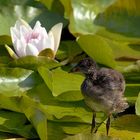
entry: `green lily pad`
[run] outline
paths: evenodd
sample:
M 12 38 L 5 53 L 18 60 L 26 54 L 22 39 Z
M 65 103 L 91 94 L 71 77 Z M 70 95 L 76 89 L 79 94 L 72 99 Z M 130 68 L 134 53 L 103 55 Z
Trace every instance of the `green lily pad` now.
M 40 15 L 37 16 L 30 22 L 31 26 L 35 25 L 35 24 L 38 19 L 41 23 L 43 28 L 44 26 L 46 30 L 49 31 L 55 24 L 59 23 L 63 23 L 63 27 L 65 27 L 68 23 L 68 21 L 61 15 L 56 12 L 57 13 L 46 10 L 43 10 L 40 14 Z
M 33 72 L 33 71 L 20 68 L 0 68 L 0 83 L 1 81 L 0 88 L 0 93 L 5 95 L 8 96 L 19 96 L 24 92 L 28 90 L 34 86 L 38 83 L 42 81 L 42 79 L 36 75 L 38 74 Z
M 69 140 L 73 139 L 78 140 L 88 140 L 86 139 L 91 140 L 95 139 L 100 140 L 126 140 L 139 139 L 140 133 L 139 134 L 139 130 L 140 124 L 139 126 L 140 121 L 140 118 L 138 116 L 134 115 L 124 115 L 124 116 L 116 118 L 115 120 L 112 120 L 111 127 L 110 126 L 109 136 L 106 136 L 106 127 L 104 123 L 99 128 L 96 134 L 90 134 L 90 129 L 91 128 L 87 127 L 87 131 L 86 129 L 83 133 L 80 133 L 74 136 L 67 137 L 66 140 L 68 139 Z
M 80 46 L 90 57 L 94 58 L 97 62 L 111 67 L 115 67 L 116 66 L 113 53 L 112 49 L 109 46 L 109 45 L 102 37 L 94 35 L 82 35 L 84 36 L 80 36 L 78 40 L 78 42 Z
M 22 111 L 31 123 L 32 123 L 36 130 L 38 134 L 40 139 L 43 140 L 47 140 L 47 117 L 43 110 L 42 110 L 43 108 L 41 107 L 41 103 L 40 105 L 36 100 L 35 102 L 32 98 L 31 100 L 28 96 L 22 96 L 22 98 L 20 102 L 20 107 Z
M 3 3 L 2 3 L 0 7 L 1 11 L 0 15 L 0 19 L 2 22 L 1 21 L 0 26 L 1 30 L 0 35 L 9 35 L 10 33 L 10 27 L 13 26 L 18 18 L 24 17 L 25 20 L 29 22 L 30 21 L 41 12 L 40 11 L 39 9 L 27 6 L 25 3 L 25 1 L 23 2 L 16 0 L 19 2 L 15 2 L 15 3 L 11 1 L 6 1 Z M 30 12 L 33 10 L 35 12 Z M 21 4 L 23 4 L 24 2 L 24 5 Z M 18 3 L 18 6 L 17 4 Z M 20 4 L 22 5 L 19 5 Z
M 33 100 L 39 103 L 40 104 L 44 105 L 44 111 L 46 112 L 48 120 L 60 122 L 76 122 L 87 123 L 91 123 L 92 115 L 92 111 L 85 105 L 83 99 L 82 101 L 78 101 L 73 99 L 74 100 L 67 98 L 71 95 L 65 95 L 68 96 L 61 99 L 61 95 L 56 97 L 53 96 L 51 92 L 48 88 L 44 83 L 43 83 L 27 91 L 26 95 Z M 101 113 L 97 113 L 97 121 L 100 122 L 102 121 L 102 118 L 106 117 Z M 75 95 L 74 97 L 76 98 Z M 64 94 L 63 96 L 65 96 Z
M 139 33 L 139 24 L 138 24 L 140 19 L 139 16 L 139 7 L 140 3 L 136 1 L 138 0 L 131 0 L 123 2 L 124 1 L 118 0 L 99 1 L 97 0 L 94 1 L 90 0 L 73 0 L 69 2 L 69 5 L 71 5 L 70 12 L 71 14 L 68 14 L 70 19 L 70 31 L 76 35 L 79 34 L 93 34 L 97 33 L 103 36 L 113 39 L 121 40 L 122 38 L 125 39 L 129 40 L 132 36 L 137 38 L 140 34 Z M 67 8 L 68 6 L 62 2 L 62 3 L 65 8 L 66 13 L 67 11 L 66 7 Z M 133 22 L 128 22 L 132 19 L 133 17 Z
M 140 135 L 139 131 L 140 129 L 140 118 L 138 116 L 134 115 L 125 115 L 121 117 L 119 117 L 113 121 L 112 121 L 110 130 L 109 135 L 110 136 L 120 138 L 122 140 L 126 140 L 139 139 Z M 103 134 L 107 134 L 105 132 L 105 126 L 103 123 L 102 126 L 99 128 L 99 132 Z
M 134 105 L 137 99 L 139 91 L 140 91 L 140 84 L 127 84 L 125 91 L 125 96 L 127 99 L 127 100 L 129 103 Z
M 64 139 L 65 140 L 121 140 L 118 138 L 112 137 L 99 134 L 87 134 L 89 133 L 85 134 L 87 133 L 83 134 L 85 133 L 81 133 L 73 136 L 70 136 Z
M 135 105 L 136 110 L 136 114 L 140 116 L 140 94 L 139 92 L 138 97 L 136 101 L 136 105 L 135 103 L 136 107 Z
M 97 27 L 95 23 L 94 25 L 94 21 L 98 15 L 100 13 L 104 12 L 111 4 L 115 2 L 115 0 L 104 1 L 100 1 L 96 0 L 95 1 L 89 0 L 73 0 L 71 1 L 72 9 L 74 10 L 71 10 L 70 25 L 70 31 L 75 34 L 77 33 L 86 34 L 88 33 L 91 34 L 96 32 L 98 28 L 98 25 Z
M 13 134 L 22 136 L 26 138 L 36 138 L 38 137 L 35 130 L 31 124 L 26 124 L 27 120 L 24 114 L 8 111 L 0 110 L 0 131 L 2 132 L 13 133 Z
M 82 91 L 76 90 L 78 91 L 71 91 L 65 92 L 57 96 L 56 99 L 58 99 L 60 101 L 69 101 L 67 102 L 72 101 L 78 101 L 83 99 L 84 98 L 81 92 Z
M 73 41 L 62 41 L 58 50 L 57 55 L 56 53 L 56 58 L 60 60 L 68 59 L 70 61 L 77 55 L 81 53 L 82 51 L 82 50 L 78 44 L 77 42 Z
M 19 67 L 27 69 L 36 70 L 37 70 L 38 67 L 42 66 L 46 67 L 50 69 L 60 66 L 62 65 L 56 61 L 52 59 L 50 59 L 46 57 L 41 56 L 37 57 L 33 56 L 25 56 L 27 57 L 22 57 L 13 61 L 9 63 L 9 67 Z
M 48 130 L 47 128 L 48 132 L 48 139 L 51 140 L 64 140 L 62 139 L 66 137 L 66 135 L 63 130 L 61 126 L 63 126 L 61 125 L 65 123 L 52 122 L 54 121 L 48 121 Z
M 38 70 L 40 74 L 49 88 L 52 92 L 53 96 L 55 96 L 55 97 L 65 92 L 72 91 L 76 91 L 80 90 L 80 86 L 82 82 L 84 77 L 82 76 L 70 73 L 67 72 L 60 69 L 59 68 L 52 71 L 48 71 L 46 68 L 42 67 L 41 67 L 39 68 L 38 69 Z
M 52 11 L 63 15 L 64 11 L 63 5 L 62 5 L 60 1 L 50 0 L 45 1 L 47 0 L 38 0 L 45 5 L 48 9 Z

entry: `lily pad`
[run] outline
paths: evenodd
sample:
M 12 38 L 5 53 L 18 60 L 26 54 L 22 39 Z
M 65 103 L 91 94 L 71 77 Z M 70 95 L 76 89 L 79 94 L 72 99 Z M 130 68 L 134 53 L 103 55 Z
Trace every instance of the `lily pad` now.
M 102 37 L 94 35 L 82 35 L 84 36 L 80 36 L 78 40 L 78 42 L 80 46 L 90 57 L 94 58 L 97 62 L 111 67 L 115 67 L 116 66 L 113 53 L 112 49 L 109 46 L 109 45 Z
M 22 96 L 20 103 L 20 105 L 19 105 L 22 111 L 31 123 L 32 123 L 36 130 L 41 140 L 47 140 L 47 117 L 45 113 L 43 113 L 45 112 L 41 110 L 44 109 L 40 106 L 42 105 L 38 103 L 38 102 L 31 99 L 27 96 Z
M 119 140 L 121 139 L 112 137 L 99 134 L 87 134 L 82 133 L 78 134 L 74 136 L 70 136 L 64 139 L 65 140 Z
M 52 59 L 50 59 L 46 57 L 41 56 L 37 57 L 33 56 L 25 56 L 27 57 L 22 57 L 18 59 L 14 60 L 13 61 L 9 63 L 9 67 L 19 67 L 32 70 L 37 70 L 38 67 L 42 66 L 46 67 L 50 69 L 60 66 L 62 65 L 56 61 Z
M 0 131 L 2 132 L 13 133 L 13 134 L 22 136 L 26 138 L 36 138 L 38 137 L 35 130 L 31 124 L 26 124 L 27 120 L 24 114 L 19 113 L 15 112 L 0 110 Z
M 71 11 L 70 26 L 70 31 L 75 34 L 77 33 L 86 34 L 88 33 L 91 34 L 96 32 L 98 28 L 99 27 L 94 24 L 94 21 L 99 13 L 103 13 L 111 4 L 115 2 L 115 0 L 104 1 L 100 1 L 96 0 L 95 1 L 89 0 L 72 0 L 71 2 L 72 8 L 73 10 Z
M 60 60 L 68 59 L 68 62 L 72 60 L 74 57 L 82 52 L 82 50 L 78 44 L 77 42 L 73 41 L 62 41 L 58 50 L 57 55 L 56 53 L 56 58 Z
M 136 105 L 135 103 L 136 107 L 135 106 L 136 109 L 136 114 L 140 116 L 140 94 L 139 92 L 138 97 L 136 101 Z
M 36 16 L 40 13 L 40 10 L 36 8 L 30 7 L 25 4 L 25 0 L 23 3 L 22 1 L 22 4 L 24 3 L 24 5 L 18 5 L 16 5 L 18 4 L 16 3 L 21 4 L 21 2 L 21 1 L 16 2 L 8 1 L 10 2 L 6 1 L 2 4 L 1 3 L 0 9 L 1 7 L 0 19 L 2 22 L 1 21 L 0 26 L 1 30 L 0 35 L 9 35 L 10 33 L 10 27 L 14 25 L 16 20 L 21 17 L 25 17 L 23 18 L 25 19 L 29 22 L 30 21 Z M 30 12 L 33 11 L 35 12 Z
M 55 97 L 65 92 L 72 91 L 76 91 L 80 90 L 80 86 L 84 78 L 83 76 L 78 75 L 70 73 L 67 72 L 62 70 L 63 69 L 59 69 L 59 68 L 52 71 L 48 71 L 46 68 L 42 67 L 41 66 L 38 70 L 40 74 L 49 88 L 52 92 L 53 96 L 55 96 Z
M 28 90 L 34 86 L 38 83 L 42 81 L 42 79 L 36 75 L 38 74 L 33 72 L 33 71 L 20 68 L 0 68 L 0 83 L 1 81 L 0 88 L 0 93 L 5 95 L 8 96 L 19 96 L 24 92 Z
M 134 115 L 125 115 L 121 117 L 119 117 L 113 121 L 112 121 L 109 135 L 113 137 L 116 137 L 121 139 L 122 140 L 126 140 L 139 139 L 140 135 L 140 118 L 138 116 Z M 105 126 L 103 123 L 102 125 L 99 129 L 100 132 L 104 134 L 105 134 Z

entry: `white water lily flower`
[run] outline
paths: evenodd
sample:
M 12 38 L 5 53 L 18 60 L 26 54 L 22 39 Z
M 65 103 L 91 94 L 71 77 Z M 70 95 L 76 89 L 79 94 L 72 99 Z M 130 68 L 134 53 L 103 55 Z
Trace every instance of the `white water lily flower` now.
M 15 26 L 10 28 L 11 35 L 14 48 L 17 55 L 17 57 L 22 57 L 30 55 L 34 56 L 38 56 L 41 51 L 46 49 L 50 49 L 53 51 L 54 57 L 58 49 L 60 41 L 61 34 L 62 28 L 62 23 L 59 23 L 53 26 L 49 32 L 47 33 L 46 29 L 43 27 L 41 27 L 41 24 L 38 20 L 36 23 L 33 29 L 32 29 L 28 23 L 21 19 L 19 19 L 18 21 L 17 19 Z

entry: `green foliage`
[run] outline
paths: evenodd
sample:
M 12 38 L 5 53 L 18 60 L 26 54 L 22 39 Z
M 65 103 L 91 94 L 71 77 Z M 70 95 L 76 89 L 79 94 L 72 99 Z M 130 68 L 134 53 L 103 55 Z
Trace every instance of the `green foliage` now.
M 0 3 L 0 83 L 0 138 L 6 138 L 23 137 L 27 139 L 56 140 L 88 140 L 94 139 L 101 140 L 116 140 L 120 139 L 124 140 L 139 139 L 140 135 L 139 119 L 140 111 L 140 28 L 139 24 L 140 20 L 140 1 L 136 0 L 129 0 L 125 1 L 117 0 L 40 0 L 34 0 L 1 0 Z M 130 106 L 135 106 L 136 113 L 132 115 L 130 110 L 130 116 L 125 111 L 122 117 L 118 115 L 114 120 L 113 117 L 109 136 L 106 136 L 104 123 L 100 124 L 98 134 L 90 134 L 90 127 L 92 119 L 92 112 L 85 104 L 80 90 L 80 86 L 85 76 L 78 74 L 70 73 L 71 68 L 80 60 L 86 56 L 87 54 L 94 59 L 101 66 L 113 68 L 123 73 L 126 81 L 126 85 L 125 96 Z M 30 56 L 22 57 L 18 59 L 13 59 L 8 53 L 5 47 L 6 43 L 10 48 L 14 50 L 12 44 L 10 34 L 10 27 L 13 26 L 18 18 L 22 18 L 28 22 L 33 27 L 36 21 L 39 20 L 48 31 L 53 25 L 59 22 L 63 22 L 63 31 L 60 45 L 54 60 L 45 56 L 52 56 L 53 52 L 49 50 L 44 50 L 38 57 Z M 102 112 L 98 112 L 96 119 L 97 123 L 105 122 L 106 116 Z
M 35 130 L 31 124 L 26 124 L 27 120 L 24 114 L 8 111 L 6 110 L 7 111 L 3 110 L 1 110 L 0 113 L 0 130 L 1 132 L 5 132 L 12 133 L 16 135 L 20 135 L 27 138 L 37 138 L 37 135 Z
M 98 62 L 111 67 L 115 67 L 115 63 L 113 53 L 110 47 L 109 46 L 109 45 L 102 37 L 93 35 L 83 35 L 85 36 L 80 36 L 78 40 L 78 42 L 81 47 L 87 54 Z
M 83 79 L 83 77 L 79 75 L 72 74 L 61 70 L 62 69 L 56 69 L 52 71 L 49 71 L 42 67 L 41 66 L 38 70 L 45 82 L 47 84 L 51 91 L 54 97 L 55 96 L 59 96 L 61 94 L 68 92 L 73 92 L 74 90 L 75 94 L 77 90 L 79 94 L 80 87 L 80 83 L 82 83 Z M 81 95 L 78 94 L 80 97 L 81 99 Z M 48 75 L 45 73 L 48 72 Z M 63 83 L 63 87 L 62 85 Z
M 140 118 L 138 116 L 134 115 L 125 115 L 125 116 L 118 118 L 112 122 L 112 128 L 111 126 L 112 136 L 114 137 L 109 136 L 109 137 L 104 135 L 103 132 L 104 134 L 104 129 L 105 125 L 103 123 L 102 126 L 100 128 L 101 134 L 96 134 L 84 133 L 80 133 L 74 136 L 70 136 L 63 140 L 88 140 L 86 139 L 91 140 L 91 139 L 100 140 L 121 140 L 125 139 L 130 140 L 135 139 L 139 139 L 139 132 L 140 126 L 139 122 Z M 120 132 L 121 130 L 121 134 Z
M 139 93 L 136 103 L 136 114 L 139 115 L 140 115 L 140 95 Z

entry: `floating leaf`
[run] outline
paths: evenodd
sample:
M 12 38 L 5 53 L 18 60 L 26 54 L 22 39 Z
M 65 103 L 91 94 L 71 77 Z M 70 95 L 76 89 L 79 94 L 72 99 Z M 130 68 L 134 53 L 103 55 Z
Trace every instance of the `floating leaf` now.
M 84 36 L 80 36 L 78 40 L 78 42 L 80 46 L 90 57 L 94 58 L 97 62 L 111 67 L 115 67 L 116 63 L 115 65 L 115 62 L 112 50 L 109 46 L 109 45 L 102 37 L 94 35 L 82 35 Z
M 78 44 L 77 42 L 73 41 L 62 41 L 58 50 L 57 55 L 56 53 L 56 58 L 61 59 L 59 60 L 63 59 L 61 60 L 68 59 L 69 59 L 69 61 L 73 59 L 74 57 L 82 52 L 82 50 Z
M 60 69 L 59 68 L 52 71 L 52 72 L 47 70 L 46 68 L 42 67 L 41 66 L 38 70 L 40 74 L 44 80 L 45 82 L 52 92 L 53 95 L 56 96 L 57 96 L 65 92 L 72 91 L 78 91 L 80 90 L 80 86 L 83 80 L 83 76 L 78 75 L 70 73 L 67 72 Z
M 35 101 L 26 96 L 23 96 L 20 103 L 20 107 L 22 111 L 26 116 L 31 123 L 32 123 L 36 130 L 41 140 L 47 140 L 47 117 L 42 110 L 42 108 L 40 104 L 39 104 Z
M 38 83 L 42 81 L 42 79 L 36 75 L 38 74 L 33 72 L 33 71 L 20 68 L 0 68 L 0 83 L 1 81 L 0 88 L 0 92 L 1 94 L 5 94 L 7 96 L 19 96 L 24 92 L 28 90 L 34 86 Z
M 82 1 L 80 0 L 72 0 L 71 3 L 73 11 L 71 11 L 70 26 L 70 28 L 71 32 L 76 33 L 80 33 L 85 34 L 89 33 L 90 34 L 96 32 L 98 28 L 94 23 L 93 25 L 94 21 L 99 13 L 104 11 L 107 8 L 113 3 L 115 2 L 115 0 L 103 1 L 94 0 L 96 1 L 89 0 L 85 0 L 87 1 L 83 0 Z
M 82 133 L 79 133 L 81 134 L 78 134 L 74 136 L 70 136 L 64 139 L 65 140 L 121 140 L 118 138 L 114 138 L 112 137 L 99 134 L 92 134 L 86 133 L 88 134 L 84 133 L 86 134 Z
M 140 84 L 126 84 L 125 94 L 125 98 L 126 97 L 128 102 L 134 105 L 136 101 L 138 94 L 140 90 Z
M 60 140 L 64 140 L 62 139 L 66 137 L 66 135 L 63 130 L 61 126 L 63 125 L 61 124 L 65 124 L 65 122 L 61 123 L 50 121 L 48 121 L 48 139 L 51 140 L 57 140 L 55 139 Z
M 0 113 L 0 131 L 2 132 L 13 133 L 13 134 L 22 136 L 26 138 L 36 138 L 38 137 L 34 129 L 33 130 L 33 126 L 30 124 L 26 124 L 27 120 L 25 116 L 24 115 L 24 114 L 8 111 L 1 110 Z
M 56 61 L 52 59 L 50 59 L 46 57 L 41 56 L 37 57 L 33 56 L 25 56 L 27 57 L 22 57 L 13 61 L 10 63 L 9 64 L 10 67 L 19 67 L 27 69 L 36 70 L 37 70 L 38 67 L 42 66 L 46 67 L 50 69 L 53 68 L 60 66 L 62 65 Z
M 138 116 L 134 115 L 125 115 L 121 117 L 119 117 L 113 121 L 112 121 L 109 135 L 112 137 L 116 137 L 122 140 L 126 140 L 139 139 L 140 135 L 139 131 L 140 129 L 140 118 Z M 103 123 L 102 125 L 99 129 L 99 133 L 100 132 L 104 134 L 105 134 L 105 126 Z
M 135 105 L 136 110 L 136 114 L 139 115 L 140 115 L 140 94 L 139 92 L 138 97 L 136 101 L 136 105 L 135 103 L 136 107 Z
M 69 101 L 67 102 L 72 101 L 78 101 L 83 99 L 84 98 L 80 90 L 78 91 L 71 91 L 65 92 L 61 94 L 58 96 L 57 97 L 58 100 L 63 101 Z
M 38 19 L 41 23 L 44 28 L 45 26 L 45 28 L 48 32 L 55 24 L 59 23 L 63 23 L 63 27 L 65 27 L 68 23 L 69 22 L 65 19 L 64 18 L 64 17 L 57 13 L 48 11 L 49 10 L 44 10 L 41 14 L 37 16 L 32 20 L 30 24 L 31 24 L 31 26 L 35 25 L 35 24 Z
M 10 27 L 14 25 L 15 21 L 19 18 L 24 17 L 25 20 L 29 22 L 30 21 L 36 16 L 38 15 L 40 10 L 32 7 L 27 6 L 25 3 L 25 0 L 22 4 L 24 5 L 16 5 L 18 4 L 13 2 L 13 4 L 11 1 L 7 2 L 6 0 L 5 4 L 1 4 L 1 5 L 0 9 L 1 7 L 0 19 L 2 22 L 0 24 L 0 28 L 1 30 L 0 35 L 9 35 L 10 33 Z M 21 4 L 21 0 L 20 2 L 17 3 L 20 4 Z M 32 12 L 33 11 L 35 12 Z

